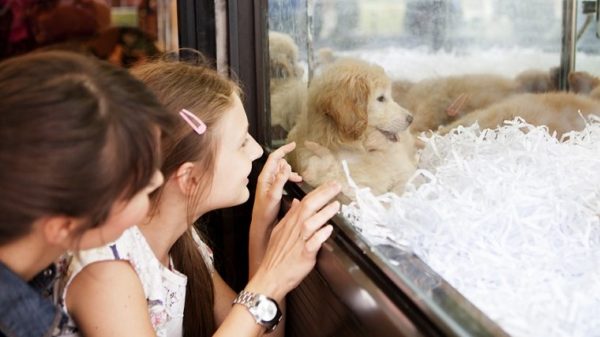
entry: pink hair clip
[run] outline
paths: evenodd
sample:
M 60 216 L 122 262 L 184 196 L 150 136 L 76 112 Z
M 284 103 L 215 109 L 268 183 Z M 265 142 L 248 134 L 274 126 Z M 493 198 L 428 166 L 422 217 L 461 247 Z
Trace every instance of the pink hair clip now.
M 182 109 L 179 113 L 182 118 L 188 123 L 197 134 L 201 135 L 206 132 L 207 127 L 205 123 L 199 118 L 195 115 L 189 111 L 185 109 Z

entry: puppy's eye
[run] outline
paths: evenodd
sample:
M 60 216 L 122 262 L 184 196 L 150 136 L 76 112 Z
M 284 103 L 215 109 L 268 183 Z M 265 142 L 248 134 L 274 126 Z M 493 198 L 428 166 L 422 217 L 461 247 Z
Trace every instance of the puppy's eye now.
M 386 101 L 385 100 L 385 96 L 384 95 L 380 95 L 382 96 L 377 97 L 377 101 L 382 102 Z

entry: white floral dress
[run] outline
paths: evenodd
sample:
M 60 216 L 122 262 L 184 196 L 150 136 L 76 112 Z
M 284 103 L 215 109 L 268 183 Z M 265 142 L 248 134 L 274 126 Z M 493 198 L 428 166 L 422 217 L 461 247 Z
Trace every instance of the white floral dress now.
M 71 281 L 85 266 L 94 262 L 114 260 L 128 260 L 140 279 L 146 297 L 150 319 L 158 337 L 182 337 L 183 314 L 186 292 L 187 277 L 172 268 L 168 268 L 159 262 L 139 228 L 134 226 L 124 232 L 121 237 L 114 242 L 99 248 L 79 252 L 78 256 L 71 256 L 64 280 L 59 303 L 68 314 L 68 309 L 64 300 Z M 215 271 L 212 261 L 212 251 L 199 237 L 194 230 L 194 237 L 211 273 Z M 72 337 L 79 336 L 73 320 L 69 317 L 68 329 L 63 329 L 61 337 Z

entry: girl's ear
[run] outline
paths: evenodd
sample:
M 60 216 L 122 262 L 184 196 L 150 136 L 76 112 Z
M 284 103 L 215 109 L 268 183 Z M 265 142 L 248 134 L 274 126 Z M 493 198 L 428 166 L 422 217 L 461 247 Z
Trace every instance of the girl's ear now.
M 39 225 L 41 226 L 44 237 L 48 243 L 67 249 L 71 249 L 72 240 L 79 224 L 77 220 L 73 218 L 65 216 L 53 216 L 42 219 Z
M 174 177 L 175 177 L 176 181 L 175 182 L 178 187 L 183 194 L 188 195 L 193 192 L 197 186 L 197 180 L 194 174 L 195 169 L 196 165 L 190 162 L 186 162 L 179 167 Z

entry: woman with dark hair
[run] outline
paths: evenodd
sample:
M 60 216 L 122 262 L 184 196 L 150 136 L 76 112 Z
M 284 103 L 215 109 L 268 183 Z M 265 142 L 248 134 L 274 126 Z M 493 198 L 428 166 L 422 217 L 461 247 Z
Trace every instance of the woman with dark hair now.
M 40 52 L 6 60 L 0 64 L 0 198 L 0 307 L 0 336 L 20 337 L 29 336 L 49 336 L 56 332 L 65 321 L 64 313 L 43 296 L 51 287 L 56 269 L 53 264 L 67 250 L 89 249 L 115 240 L 130 226 L 140 221 L 147 214 L 150 193 L 162 184 L 163 178 L 159 170 L 161 130 L 171 124 L 171 118 L 144 85 L 124 70 L 100 61 L 64 52 Z

